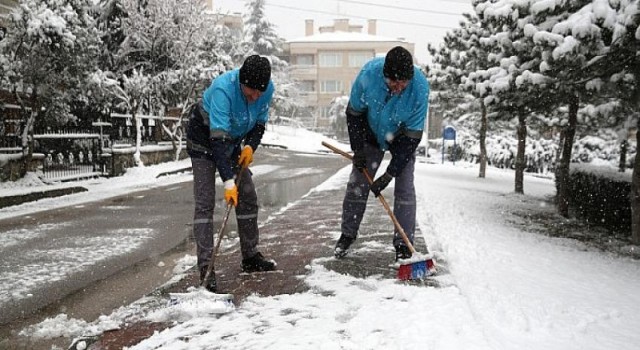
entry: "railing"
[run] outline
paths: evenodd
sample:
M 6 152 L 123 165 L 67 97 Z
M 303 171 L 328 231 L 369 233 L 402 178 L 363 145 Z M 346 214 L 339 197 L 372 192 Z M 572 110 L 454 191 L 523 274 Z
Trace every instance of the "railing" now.
M 42 172 L 44 180 L 55 181 L 61 181 L 98 176 L 103 175 L 103 170 L 100 164 L 98 155 L 93 154 L 91 151 L 83 152 L 85 151 L 73 152 L 66 152 L 53 152 L 46 154 L 43 164 Z
M 39 168 L 42 172 L 41 178 L 46 181 L 64 181 L 110 174 L 112 165 L 108 157 L 111 153 L 102 151 L 127 146 L 131 147 L 136 145 L 136 130 L 135 121 L 130 115 L 113 113 L 109 122 L 95 122 L 88 126 L 84 125 L 67 127 L 59 127 L 43 125 L 35 125 L 33 131 L 33 153 L 45 155 Z M 168 116 L 161 116 L 139 115 L 142 120 L 140 131 L 142 145 L 149 145 L 170 141 L 170 137 L 163 130 L 161 123 L 168 123 L 177 122 L 179 118 Z M 10 128 L 0 125 L 0 154 L 13 154 L 22 152 L 22 139 L 16 131 L 20 127 Z M 0 119 L 0 123 L 11 126 L 15 124 L 7 123 L 7 119 Z M 16 107 L 9 104 L 10 109 Z
M 45 156 L 42 167 L 42 178 L 46 181 L 63 181 L 98 176 L 103 174 L 103 166 L 100 161 L 101 145 L 101 139 L 108 142 L 108 137 L 102 136 L 99 133 L 68 129 L 62 131 L 38 133 L 33 135 L 34 141 L 34 153 L 41 153 Z
M 22 144 L 21 139 L 19 136 L 4 135 L 0 135 L 0 148 L 21 148 Z

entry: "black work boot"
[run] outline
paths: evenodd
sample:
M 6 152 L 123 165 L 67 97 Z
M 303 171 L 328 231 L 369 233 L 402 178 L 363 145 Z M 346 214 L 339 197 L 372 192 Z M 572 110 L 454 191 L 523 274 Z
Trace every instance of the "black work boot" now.
M 395 248 L 396 253 L 395 256 L 395 260 L 397 261 L 401 259 L 408 259 L 412 257 L 412 253 L 410 249 L 405 245 L 396 245 Z
M 342 233 L 339 239 L 336 244 L 334 251 L 334 256 L 337 258 L 342 258 L 346 256 L 348 252 L 350 245 L 355 241 L 355 237 L 349 237 L 343 234 Z
M 242 270 L 247 273 L 267 271 L 271 271 L 275 270 L 276 265 L 275 261 L 271 260 L 266 260 L 262 254 L 259 252 L 251 258 L 242 259 Z
M 213 269 L 207 280 L 204 284 L 202 283 L 206 275 L 207 270 L 209 266 L 204 266 L 200 268 L 200 285 L 204 285 L 205 288 L 209 291 L 213 293 L 216 293 L 217 289 L 217 285 L 215 276 L 215 272 Z

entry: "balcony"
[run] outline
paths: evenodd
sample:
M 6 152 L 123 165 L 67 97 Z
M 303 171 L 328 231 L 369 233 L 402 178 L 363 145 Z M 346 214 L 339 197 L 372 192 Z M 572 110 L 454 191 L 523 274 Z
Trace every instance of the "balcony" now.
M 290 72 L 293 77 L 316 77 L 317 75 L 317 67 L 314 65 L 293 65 L 291 66 L 291 70 Z

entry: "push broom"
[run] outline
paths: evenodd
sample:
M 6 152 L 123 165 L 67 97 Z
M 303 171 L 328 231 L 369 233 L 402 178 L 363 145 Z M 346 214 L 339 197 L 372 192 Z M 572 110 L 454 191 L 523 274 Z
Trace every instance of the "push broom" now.
M 417 252 L 385 199 L 381 193 L 378 197 L 388 215 L 389 215 L 404 242 L 411 252 L 413 256 L 409 259 L 398 260 L 399 264 L 397 278 L 401 280 L 412 280 L 421 279 L 427 276 L 433 275 L 436 271 L 434 259 L 429 255 L 424 255 Z M 343 156 L 348 159 L 352 159 L 351 155 L 323 141 L 322 145 L 328 148 L 334 152 Z M 373 180 L 366 168 L 364 168 L 363 173 L 370 185 L 373 183 Z

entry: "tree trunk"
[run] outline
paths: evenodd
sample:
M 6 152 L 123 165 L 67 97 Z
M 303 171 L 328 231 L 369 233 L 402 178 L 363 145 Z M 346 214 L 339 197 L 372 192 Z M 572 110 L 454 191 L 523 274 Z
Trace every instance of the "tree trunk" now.
M 556 172 L 557 204 L 559 214 L 565 217 L 569 217 L 569 191 L 567 182 L 569 177 L 569 174 L 571 158 L 573 142 L 575 136 L 577 121 L 577 115 L 580 101 L 578 97 L 574 97 L 570 103 L 569 107 L 568 124 L 565 130 L 565 137 L 564 142 L 562 145 L 562 156 Z
M 631 206 L 632 226 L 632 230 L 631 234 L 633 243 L 640 244 L 640 152 L 636 152 L 636 154 L 632 176 L 631 190 L 630 197 Z M 640 143 L 640 132 L 636 132 L 636 141 Z M 638 120 L 638 126 L 640 129 L 640 120 Z
M 625 172 L 626 168 L 626 159 L 628 147 L 628 143 L 627 139 L 623 139 L 621 143 L 620 147 L 619 170 L 618 168 L 619 172 Z
M 22 161 L 19 171 L 18 178 L 23 178 L 29 170 L 33 155 L 33 128 L 39 109 L 37 105 L 37 90 L 33 89 L 30 98 L 30 105 L 28 106 L 24 102 L 18 92 L 14 90 L 14 93 L 21 107 L 23 118 L 26 117 L 23 129 L 21 133 Z M 27 107 L 30 108 L 30 112 L 27 112 Z
M 487 110 L 485 104 L 481 99 L 481 122 L 479 140 L 480 148 L 480 152 L 479 163 L 480 161 L 479 176 L 481 178 L 485 178 L 487 162 L 486 137 L 488 126 L 487 114 Z
M 519 122 L 517 128 L 517 138 L 518 142 L 517 147 L 517 151 L 515 163 L 515 192 L 522 194 L 524 193 L 524 176 L 525 162 L 526 140 L 527 133 L 526 116 L 523 108 L 519 108 L 518 113 L 518 118 Z
M 141 136 L 142 130 L 141 131 L 142 126 L 142 119 L 138 116 L 137 109 L 132 109 L 132 117 L 135 121 L 136 131 L 136 144 L 134 156 L 134 159 L 136 166 L 144 166 L 141 159 L 141 152 L 142 134 Z
M 633 244 L 640 244 L 640 152 L 636 152 L 632 177 L 630 199 L 632 223 L 632 228 L 631 236 Z M 636 111 L 640 106 L 640 81 L 636 80 L 635 94 L 634 99 L 636 103 Z M 640 122 L 638 118 L 636 126 L 636 141 L 637 145 L 640 145 Z M 636 72 L 640 71 L 640 64 L 636 63 Z

